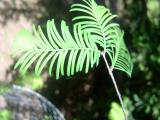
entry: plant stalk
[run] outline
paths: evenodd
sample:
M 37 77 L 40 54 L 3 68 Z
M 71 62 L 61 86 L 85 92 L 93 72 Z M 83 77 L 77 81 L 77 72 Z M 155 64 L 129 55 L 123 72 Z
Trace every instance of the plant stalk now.
M 125 112 L 124 104 L 120 93 L 116 83 L 116 81 L 114 77 L 113 73 L 109 66 L 108 62 L 105 55 L 105 51 L 104 51 L 100 54 L 102 55 L 105 62 L 107 68 L 110 76 L 114 85 L 115 89 L 119 99 L 122 109 L 124 117 L 125 120 L 129 120 L 127 118 L 127 116 Z

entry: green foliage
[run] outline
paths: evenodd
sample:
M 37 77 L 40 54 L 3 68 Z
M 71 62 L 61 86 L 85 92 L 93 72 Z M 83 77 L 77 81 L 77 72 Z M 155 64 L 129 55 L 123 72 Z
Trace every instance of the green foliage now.
M 38 30 L 33 26 L 33 34 L 25 29 L 21 30 L 18 35 L 14 43 L 14 56 L 20 55 L 20 58 L 16 64 L 14 68 L 19 68 L 22 73 L 25 73 L 32 64 L 36 61 L 35 73 L 39 75 L 48 63 L 49 65 L 49 74 L 52 75 L 52 69 L 56 69 L 56 79 L 59 79 L 60 76 L 67 74 L 67 76 L 73 75 L 77 72 L 82 71 L 88 72 L 90 68 L 93 68 L 95 64 L 98 65 L 99 63 L 99 58 L 102 52 L 107 53 L 110 59 L 111 63 L 110 70 L 116 69 L 121 70 L 125 72 L 130 76 L 132 71 L 132 63 L 127 49 L 124 43 L 123 36 L 124 33 L 120 30 L 118 23 L 112 23 L 111 20 L 116 17 L 116 15 L 112 15 L 108 9 L 100 5 L 97 5 L 94 0 L 85 0 L 83 4 L 73 4 L 71 10 L 72 11 L 76 11 L 85 13 L 87 15 L 81 16 L 77 16 L 72 20 L 79 20 L 73 26 L 73 35 L 69 30 L 69 28 L 63 20 L 61 23 L 61 35 L 56 28 L 54 20 L 48 20 L 46 27 L 47 29 L 47 35 L 45 36 L 40 26 L 38 26 Z M 102 51 L 99 47 L 103 47 Z
M 34 75 L 35 74 L 25 74 L 27 75 L 22 75 L 17 78 L 16 79 L 14 84 L 16 84 L 22 86 L 28 87 L 34 90 L 39 90 L 43 88 L 44 86 L 44 82 L 42 78 L 42 77 Z
M 118 15 L 112 15 L 109 10 L 110 9 L 107 9 L 103 6 L 95 4 L 97 3 L 93 0 L 89 0 L 87 1 L 83 1 L 87 4 L 81 5 L 83 4 L 76 4 L 72 5 L 72 7 L 71 11 L 75 11 L 82 12 L 87 15 L 83 16 L 78 16 L 74 18 L 73 17 L 73 21 L 78 20 L 82 22 L 78 22 L 82 25 L 82 28 L 92 33 L 93 38 L 92 39 L 95 43 L 102 47 L 103 49 L 108 55 L 111 61 L 111 70 L 114 69 L 116 69 L 121 70 L 125 72 L 130 76 L 131 76 L 132 69 L 133 67 L 131 59 L 128 51 L 124 43 L 123 37 L 124 33 L 120 30 L 119 26 L 117 23 L 113 23 L 110 21 Z
M 116 102 L 112 102 L 111 105 L 111 107 L 108 114 L 106 115 L 108 115 L 108 119 L 111 120 L 117 120 L 118 117 L 118 120 L 124 120 L 123 115 L 123 113 L 120 105 Z M 127 112 L 127 116 L 128 120 L 135 120 L 135 118 L 133 116 L 133 111 L 138 108 L 135 107 L 137 106 L 134 106 L 133 102 L 134 103 L 130 98 L 125 96 L 124 99 L 124 104 Z
M 9 85 L 5 85 L 1 84 L 0 87 L 0 95 L 1 95 L 9 91 L 10 88 Z
M 67 59 L 67 75 L 69 76 L 74 74 L 75 72 L 82 71 L 83 67 L 85 68 L 85 72 L 87 73 L 89 69 L 90 65 L 92 68 L 95 63 L 98 65 L 100 54 L 95 44 L 90 42 L 88 36 L 90 36 L 90 33 L 84 31 L 83 33 L 84 39 L 82 37 L 81 25 L 74 25 L 74 39 L 72 36 L 70 32 L 68 27 L 64 21 L 61 22 L 61 26 L 62 36 L 58 33 L 56 28 L 54 24 L 54 20 L 47 22 L 47 33 L 49 41 L 47 39 L 44 35 L 40 27 L 38 27 L 38 33 L 34 28 L 33 30 L 35 34 L 34 36 L 28 31 L 24 29 L 20 32 L 20 36 L 21 35 L 28 40 L 28 43 L 24 45 L 20 45 L 20 46 L 16 48 L 16 54 L 20 52 L 24 53 L 20 59 L 18 61 L 15 66 L 15 68 L 19 67 L 20 65 L 20 72 L 21 70 L 24 74 L 28 68 L 29 67 L 30 67 L 33 62 L 37 61 L 37 63 L 35 69 L 35 73 L 39 75 L 44 67 L 49 61 L 49 73 L 51 76 L 53 65 L 54 67 L 54 63 L 56 63 L 56 78 L 58 79 L 60 75 L 64 75 L 65 73 L 65 69 L 64 71 L 66 61 Z M 83 64 L 86 63 L 86 65 Z
M 147 0 L 145 5 L 143 1 L 132 2 L 131 5 L 127 7 L 131 9 L 130 10 L 126 9 L 125 11 L 128 11 L 131 16 L 129 19 L 130 24 L 126 25 L 124 25 L 130 33 L 129 32 L 128 36 L 131 35 L 132 42 L 133 40 L 132 46 L 134 50 L 132 52 L 132 56 L 134 64 L 137 64 L 134 66 L 137 66 L 134 77 L 129 83 L 132 87 L 126 89 L 130 92 L 128 95 L 132 104 L 133 111 L 135 120 L 136 119 L 154 119 L 156 120 L 160 119 L 160 112 L 159 97 L 160 99 L 159 90 L 160 86 L 159 85 L 159 78 L 160 54 L 159 35 L 160 37 L 159 26 L 160 20 L 158 16 L 159 12 L 160 14 L 159 7 L 159 0 Z M 139 115 L 141 115 L 141 118 L 140 117 Z
M 140 97 L 138 94 L 134 94 L 133 97 L 133 102 L 136 104 L 135 109 L 139 110 L 140 111 L 144 110 L 145 113 L 148 114 L 152 115 L 156 120 L 160 120 L 160 102 L 159 104 L 160 93 L 159 86 L 157 89 L 156 85 L 154 89 L 153 87 L 150 91 L 145 91 Z
M 10 111 L 6 110 L 0 110 L 0 119 L 3 120 L 11 120 L 11 115 Z
M 109 120 L 118 120 L 116 119 L 120 120 L 124 120 L 123 115 L 121 108 L 119 104 L 115 102 L 112 102 L 111 106 L 111 110 L 109 112 L 108 116 Z
M 48 115 L 45 115 L 44 118 L 44 120 L 52 120 L 52 117 Z
M 160 1 L 158 0 L 147 0 L 147 9 L 148 9 L 147 13 L 148 17 L 152 23 L 158 27 L 160 26 L 159 19 L 160 13 L 160 9 L 159 11 L 160 7 Z

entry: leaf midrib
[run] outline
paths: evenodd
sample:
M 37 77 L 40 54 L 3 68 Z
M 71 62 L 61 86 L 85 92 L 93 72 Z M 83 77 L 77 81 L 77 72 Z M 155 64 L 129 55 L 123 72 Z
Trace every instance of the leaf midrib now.
M 60 51 L 66 51 L 79 50 L 85 50 L 92 51 L 100 53 L 100 51 L 95 49 L 87 48 L 66 48 L 64 49 L 51 49 L 53 50 L 49 49 L 48 50 L 36 49 L 26 49 L 26 51 L 34 51 L 47 52 Z
M 99 26 L 102 33 L 103 40 L 104 48 L 103 46 L 104 50 L 105 51 L 106 46 L 105 37 L 104 30 L 102 29 L 104 29 L 100 22 L 99 21 L 99 20 L 96 14 L 96 10 L 92 7 L 92 11 L 91 11 L 93 15 L 93 16 L 95 19 L 98 25 Z

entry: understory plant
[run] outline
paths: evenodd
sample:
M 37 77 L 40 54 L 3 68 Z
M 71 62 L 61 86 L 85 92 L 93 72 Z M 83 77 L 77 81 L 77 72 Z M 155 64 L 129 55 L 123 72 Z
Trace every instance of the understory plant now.
M 131 76 L 133 66 L 132 61 L 123 39 L 124 33 L 121 29 L 119 25 L 112 20 L 118 16 L 111 14 L 110 10 L 103 6 L 99 5 L 93 0 L 83 0 L 83 4 L 76 3 L 71 6 L 70 12 L 75 13 L 80 15 L 73 17 L 73 26 L 69 28 L 64 20 L 62 20 L 60 26 L 60 30 L 58 30 L 55 24 L 55 19 L 48 20 L 46 26 L 46 32 L 43 31 L 40 26 L 37 27 L 33 26 L 33 31 L 31 32 L 26 29 L 22 29 L 17 35 L 14 45 L 13 57 L 20 57 L 15 65 L 15 69 L 19 68 L 20 72 L 24 74 L 33 63 L 35 63 L 35 73 L 40 75 L 42 71 L 47 64 L 49 67 L 49 75 L 52 75 L 54 69 L 56 73 L 56 79 L 58 79 L 62 76 L 71 76 L 78 72 L 82 71 L 86 73 L 92 68 L 98 66 L 100 58 L 101 57 L 103 58 L 112 81 L 121 104 L 125 120 L 127 120 L 123 103 L 120 93 L 116 84 L 116 81 L 112 71 L 116 69 L 125 72 L 130 76 Z

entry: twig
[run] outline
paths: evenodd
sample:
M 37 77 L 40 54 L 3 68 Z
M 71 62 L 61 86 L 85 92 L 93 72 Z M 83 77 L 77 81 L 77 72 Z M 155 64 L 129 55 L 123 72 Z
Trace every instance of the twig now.
M 101 54 L 102 55 L 104 60 L 106 64 L 106 66 L 108 70 L 110 76 L 114 85 L 115 89 L 119 99 L 122 109 L 125 120 L 129 120 L 127 119 L 127 115 L 126 115 L 124 106 L 122 98 L 116 83 L 116 81 L 113 74 L 112 69 L 110 69 L 108 62 L 105 55 L 105 51 L 101 52 Z

